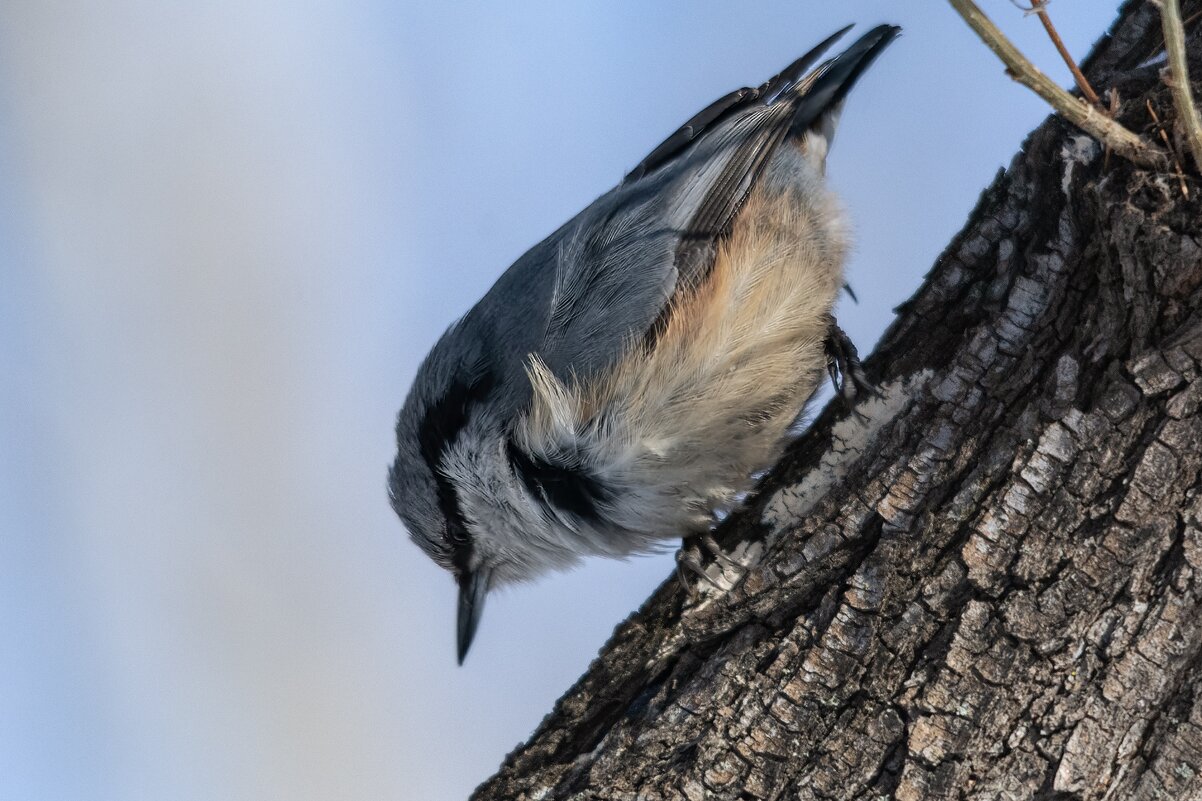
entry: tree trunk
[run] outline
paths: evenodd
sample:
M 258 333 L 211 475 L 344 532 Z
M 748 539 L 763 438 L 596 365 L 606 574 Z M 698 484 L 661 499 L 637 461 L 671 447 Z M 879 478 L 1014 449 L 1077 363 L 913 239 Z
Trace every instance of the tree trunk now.
M 726 591 L 701 584 L 693 600 L 671 578 L 617 631 L 582 679 L 474 797 L 480 799 L 864 799 L 1061 799 L 1202 798 L 1202 347 L 1202 188 L 1195 165 L 1182 155 L 1183 176 L 1148 172 L 1102 152 L 1095 142 L 1056 117 L 1033 132 L 1008 171 L 1001 173 L 865 365 L 881 396 L 860 402 L 858 418 L 829 407 L 719 537 L 735 559 L 753 566 Z M 1118 88 L 1122 123 L 1159 141 L 1146 102 L 1169 127 L 1176 116 L 1157 66 L 1137 66 L 1160 49 L 1159 18 L 1151 3 L 1130 3 L 1085 66 L 1095 88 Z M 1202 24 L 1194 20 L 1190 38 L 1194 75 L 1202 75 Z

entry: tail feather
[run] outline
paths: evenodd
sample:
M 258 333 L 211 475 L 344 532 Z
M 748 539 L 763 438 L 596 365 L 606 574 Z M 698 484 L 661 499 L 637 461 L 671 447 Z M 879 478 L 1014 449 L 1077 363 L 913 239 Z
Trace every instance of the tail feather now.
M 789 137 L 801 137 L 812 130 L 818 130 L 829 138 L 829 132 L 821 130 L 829 118 L 837 116 L 843 101 L 859 78 L 878 56 L 900 33 L 900 27 L 891 25 L 880 25 L 865 34 L 846 50 L 817 69 L 799 85 L 802 89 L 797 102 L 789 132 Z
M 652 151 L 623 178 L 624 183 L 636 181 L 667 163 L 725 120 L 754 104 L 772 105 L 792 95 L 792 99 L 802 98 L 797 110 L 803 114 L 819 115 L 827 103 L 822 97 L 836 103 L 845 95 L 858 76 L 900 30 L 897 26 L 881 25 L 866 34 L 845 52 L 813 70 L 814 65 L 830 47 L 853 26 L 849 25 L 829 36 L 759 87 L 738 89 L 723 96 L 693 116 Z M 822 78 L 829 73 L 840 74 L 847 85 L 840 91 L 836 85 L 833 100 L 826 94 L 809 99 L 816 89 L 825 93 L 829 86 Z M 859 67 L 854 63 L 863 60 Z
M 797 59 L 757 89 L 757 94 L 762 98 L 765 105 L 769 105 L 775 102 L 785 93 L 791 90 L 805 77 L 812 66 L 832 44 L 843 36 L 854 25 L 848 25 L 834 33 Z

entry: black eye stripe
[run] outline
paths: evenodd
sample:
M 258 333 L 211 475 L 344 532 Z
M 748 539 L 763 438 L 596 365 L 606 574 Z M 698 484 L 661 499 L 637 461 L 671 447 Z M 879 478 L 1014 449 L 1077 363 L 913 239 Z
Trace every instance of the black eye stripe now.
M 439 400 L 428 407 L 419 429 L 419 450 L 435 480 L 439 506 L 446 522 L 446 540 L 456 567 L 464 568 L 470 552 L 471 544 L 455 487 L 440 467 L 444 455 L 469 421 L 472 407 L 486 399 L 496 383 L 491 373 L 483 371 L 469 384 L 456 379 Z

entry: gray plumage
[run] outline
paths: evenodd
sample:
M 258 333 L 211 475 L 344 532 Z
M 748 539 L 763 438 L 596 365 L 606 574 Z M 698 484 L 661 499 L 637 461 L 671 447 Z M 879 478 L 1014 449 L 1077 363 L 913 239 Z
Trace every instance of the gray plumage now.
M 778 456 L 789 426 L 822 378 L 831 308 L 840 285 L 848 238 L 843 215 L 824 183 L 825 156 L 844 97 L 861 73 L 900 31 L 880 25 L 835 58 L 809 70 L 841 30 L 759 88 L 738 90 L 713 103 L 660 145 L 621 182 L 520 258 L 467 314 L 451 326 L 423 362 L 397 421 L 398 455 L 388 478 L 392 505 L 421 549 L 456 576 L 460 585 L 459 658 L 467 653 L 488 589 L 570 565 L 585 555 L 623 556 L 655 549 L 667 540 L 708 530 L 714 509 L 728 507 Z

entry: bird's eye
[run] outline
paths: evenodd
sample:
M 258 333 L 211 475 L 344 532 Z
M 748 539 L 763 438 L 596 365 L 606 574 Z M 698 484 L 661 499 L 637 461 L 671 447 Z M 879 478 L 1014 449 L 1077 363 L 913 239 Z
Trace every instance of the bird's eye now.
M 450 520 L 447 524 L 444 530 L 444 539 L 453 547 L 468 544 L 470 538 L 465 526 L 459 520 Z
M 467 572 L 471 557 L 472 547 L 470 537 L 465 527 L 457 521 L 449 522 L 445 530 L 444 538 L 450 550 L 452 564 L 457 572 L 461 574 Z

